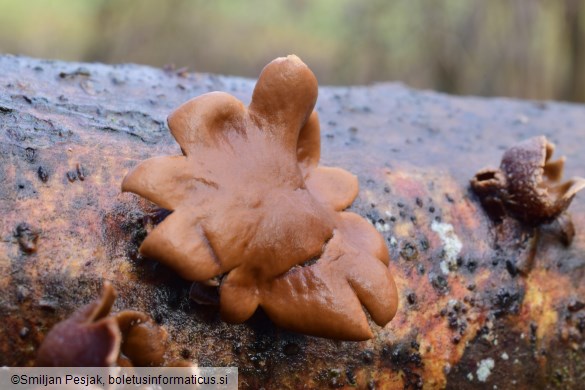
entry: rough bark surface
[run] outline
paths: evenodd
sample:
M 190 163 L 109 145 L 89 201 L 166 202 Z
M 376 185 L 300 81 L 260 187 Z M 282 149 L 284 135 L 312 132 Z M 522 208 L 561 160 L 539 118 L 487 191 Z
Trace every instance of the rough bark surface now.
M 120 294 L 114 308 L 145 311 L 166 328 L 172 340 L 168 359 L 188 359 L 202 366 L 238 366 L 241 388 L 320 388 L 324 387 L 411 388 L 579 388 L 585 372 L 585 197 L 578 195 L 570 209 L 577 233 L 571 246 L 565 247 L 550 233 L 541 234 L 532 271 L 523 277 L 514 266 L 526 256 L 532 232 L 509 220 L 497 226 L 492 223 L 469 188 L 469 180 L 481 167 L 498 166 L 504 149 L 528 137 L 543 134 L 557 145 L 557 154 L 567 156 L 566 177 L 585 174 L 585 107 L 577 105 L 449 96 L 427 91 L 415 91 L 398 84 L 383 84 L 366 87 L 322 87 L 317 105 L 321 120 L 323 165 L 342 167 L 360 177 L 360 195 L 350 209 L 369 219 L 386 238 L 391 256 L 390 267 L 400 291 L 400 307 L 396 318 L 367 342 L 343 342 L 306 336 L 277 329 L 260 311 L 245 324 L 232 325 L 221 322 L 216 308 L 199 305 L 189 299 L 189 284 L 153 261 L 139 257 L 136 250 L 150 228 L 165 216 L 165 212 L 132 194 L 120 194 L 120 182 L 129 169 L 148 157 L 181 153 L 164 124 L 167 114 L 187 99 L 215 89 L 228 92 L 248 103 L 254 80 L 199 74 L 181 74 L 140 66 L 67 63 L 6 56 L 0 57 L 0 354 L 0 365 L 31 365 L 43 337 L 53 325 L 98 296 L 103 280 L 111 280 Z

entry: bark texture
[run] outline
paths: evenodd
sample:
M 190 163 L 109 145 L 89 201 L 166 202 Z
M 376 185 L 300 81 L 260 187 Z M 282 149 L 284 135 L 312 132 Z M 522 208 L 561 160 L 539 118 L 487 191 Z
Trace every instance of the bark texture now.
M 585 175 L 585 107 L 577 105 L 451 96 L 411 89 L 398 84 L 382 84 L 365 87 L 321 87 L 317 106 L 321 120 L 322 164 L 341 167 L 359 176 L 360 194 L 350 209 L 369 219 L 386 238 L 391 257 L 390 267 L 399 289 L 400 303 L 396 318 L 365 342 L 342 342 L 296 334 L 278 329 L 260 312 L 241 326 L 222 323 L 215 307 L 201 306 L 189 299 L 189 284 L 156 262 L 139 257 L 136 250 L 148 231 L 165 217 L 165 212 L 134 195 L 120 193 L 120 181 L 137 162 L 159 155 L 181 154 L 165 124 L 167 114 L 190 97 L 216 90 L 229 92 L 248 104 L 255 81 L 214 75 L 176 73 L 141 66 L 70 63 L 0 56 L 0 345 L 0 365 L 30 365 L 47 330 L 81 306 L 97 298 L 104 279 L 113 282 L 119 294 L 114 310 L 132 309 L 147 312 L 168 331 L 171 341 L 168 359 L 188 359 L 202 366 L 238 366 L 241 388 L 311 388 L 334 387 L 379 388 L 549 388 L 578 388 L 584 381 L 585 364 L 585 198 L 578 194 L 570 209 L 577 234 L 569 248 L 562 245 L 551 228 L 541 233 L 531 271 L 524 277 L 517 269 L 532 249 L 533 232 L 508 219 L 495 226 L 469 188 L 469 181 L 481 167 L 498 167 L 503 150 L 519 141 L 543 133 L 557 146 L 556 156 L 567 155 L 565 177 Z

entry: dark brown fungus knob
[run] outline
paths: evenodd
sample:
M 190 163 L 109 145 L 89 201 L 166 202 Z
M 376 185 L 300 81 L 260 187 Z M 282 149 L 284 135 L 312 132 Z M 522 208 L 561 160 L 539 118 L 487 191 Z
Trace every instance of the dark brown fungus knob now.
M 167 334 L 165 330 L 157 325 L 149 316 L 144 313 L 136 311 L 122 311 L 116 315 L 119 327 L 122 334 L 121 355 L 118 361 L 119 365 L 124 366 L 128 365 L 127 360 L 134 366 L 162 366 L 164 362 L 164 355 L 166 351 Z
M 111 284 L 106 282 L 100 299 L 81 308 L 75 312 L 67 319 L 55 325 L 45 338 L 37 354 L 36 365 L 48 367 L 93 367 L 112 366 L 117 363 L 126 366 L 160 366 L 164 361 L 163 356 L 165 352 L 167 335 L 163 329 L 155 325 L 151 318 L 144 313 L 133 311 L 124 311 L 114 315 L 109 315 L 116 294 Z
M 566 210 L 577 192 L 585 187 L 585 178 L 575 178 L 560 184 L 565 158 L 554 161 L 550 160 L 554 150 L 554 145 L 543 136 L 539 136 L 523 141 L 507 150 L 504 154 L 499 169 L 486 169 L 479 171 L 471 181 L 471 185 L 488 211 L 497 219 L 507 214 L 530 226 L 535 226 L 552 222 Z
M 116 319 L 108 316 L 112 305 L 115 299 L 115 292 L 111 284 L 106 283 L 103 288 L 102 297 L 98 300 L 87 305 L 74 312 L 70 317 L 54 326 L 45 338 L 37 353 L 36 365 L 50 367 L 89 367 L 112 366 L 116 361 L 119 354 L 121 338 Z
M 185 103 L 168 117 L 170 132 L 180 145 L 183 155 L 152 158 L 141 163 L 125 177 L 121 190 L 134 192 L 173 212 L 148 235 L 139 250 L 143 255 L 167 264 L 187 280 L 204 283 L 214 277 L 224 274 L 219 288 L 220 312 L 227 322 L 242 322 L 249 318 L 260 305 L 275 323 L 292 330 L 325 337 L 354 340 L 368 339 L 373 335 L 362 307 L 366 308 L 377 325 L 384 325 L 392 319 L 397 307 L 397 290 L 388 269 L 388 252 L 383 239 L 371 225 L 355 214 L 342 211 L 352 203 L 358 192 L 357 178 L 343 169 L 317 166 L 320 156 L 320 133 L 318 115 L 313 109 L 317 98 L 317 80 L 307 66 L 296 56 L 275 59 L 263 69 L 254 91 L 249 108 L 229 94 L 218 92 L 202 95 Z

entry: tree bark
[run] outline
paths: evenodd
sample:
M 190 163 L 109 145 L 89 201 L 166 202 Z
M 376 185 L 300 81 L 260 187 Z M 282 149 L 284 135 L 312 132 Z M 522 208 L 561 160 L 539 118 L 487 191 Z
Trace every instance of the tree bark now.
M 317 105 L 321 121 L 323 165 L 340 166 L 359 176 L 360 194 L 350 209 L 369 219 L 386 238 L 391 257 L 390 267 L 399 288 L 400 302 L 398 315 L 384 328 L 375 328 L 375 338 L 365 342 L 342 342 L 296 334 L 275 327 L 260 311 L 244 325 L 222 323 L 217 308 L 199 305 L 189 299 L 189 283 L 155 262 L 138 256 L 137 249 L 150 227 L 160 219 L 161 210 L 132 194 L 120 194 L 121 179 L 140 161 L 153 156 L 181 153 L 166 127 L 165 117 L 185 100 L 212 90 L 227 91 L 248 104 L 255 81 L 239 78 L 166 71 L 141 66 L 68 63 L 2 55 L 0 67 L 0 365 L 31 365 L 37 348 L 50 328 L 78 308 L 98 297 L 102 281 L 110 279 L 120 293 L 114 309 L 144 310 L 167 329 L 171 339 L 169 359 L 188 359 L 202 366 L 238 366 L 241 388 L 313 388 L 349 386 L 360 388 L 525 388 L 578 388 L 585 372 L 585 283 L 585 199 L 579 194 L 570 209 L 577 233 L 571 246 L 565 247 L 549 232 L 541 236 L 531 272 L 521 275 L 516 267 L 530 251 L 531 231 L 511 221 L 496 225 L 488 217 L 467 184 L 476 171 L 487 166 L 498 166 L 504 149 L 528 137 L 544 134 L 557 145 L 558 154 L 567 156 L 566 176 L 584 175 L 585 108 L 579 105 L 453 96 L 413 90 L 398 84 L 382 84 L 366 87 L 322 87 Z
M 568 70 L 565 85 L 565 98 L 572 101 L 585 102 L 585 26 L 585 14 L 582 2 L 574 0 L 565 0 L 564 5 L 565 10 L 566 32 L 568 51 Z

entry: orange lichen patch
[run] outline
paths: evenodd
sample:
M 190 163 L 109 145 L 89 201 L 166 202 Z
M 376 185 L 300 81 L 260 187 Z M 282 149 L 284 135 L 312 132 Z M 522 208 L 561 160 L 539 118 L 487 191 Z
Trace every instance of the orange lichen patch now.
M 543 136 L 539 136 L 524 141 L 510 148 L 504 153 L 499 169 L 484 169 L 478 172 L 471 181 L 472 188 L 477 193 L 486 209 L 497 219 L 501 218 L 508 214 L 527 224 L 535 226 L 553 221 L 567 209 L 577 192 L 585 188 L 585 178 L 575 178 L 563 183 L 559 183 L 563 172 L 565 157 L 555 161 L 550 160 L 554 151 L 554 145 Z
M 466 321 L 465 332 L 459 333 L 457 328 L 445 329 L 449 320 L 449 312 L 444 316 L 439 314 L 442 308 L 450 308 L 449 311 L 456 309 L 457 305 L 465 306 L 462 298 L 469 293 L 465 288 L 466 282 L 464 278 L 452 277 L 449 281 L 451 290 L 449 296 L 440 296 L 435 299 L 433 305 L 427 306 L 427 310 L 437 314 L 432 317 L 413 311 L 409 311 L 409 317 L 404 319 L 403 325 L 408 328 L 408 324 L 419 324 L 418 333 L 425 336 L 420 338 L 420 349 L 422 358 L 425 362 L 422 372 L 423 377 L 435 381 L 439 388 L 444 387 L 446 380 L 445 366 L 456 366 L 464 353 L 467 343 L 471 341 L 485 322 L 485 317 L 480 308 L 469 308 L 465 315 Z M 427 294 L 432 294 L 432 288 L 427 284 Z M 396 317 L 397 327 L 401 325 L 399 316 Z M 427 296 L 425 300 L 430 300 Z
M 110 283 L 105 283 L 101 298 L 79 309 L 65 320 L 55 325 L 45 338 L 38 351 L 36 362 L 36 366 L 79 367 L 89 367 L 112 366 L 116 364 L 127 366 L 160 366 L 164 361 L 165 346 L 167 338 L 166 332 L 154 324 L 151 318 L 142 312 L 130 311 L 123 311 L 115 315 L 109 315 L 116 296 L 114 289 Z
M 314 108 L 317 96 L 317 82 L 315 76 L 297 56 L 275 59 L 265 67 L 255 88 L 248 108 L 230 94 L 215 92 L 187 101 L 168 117 L 168 124 L 184 155 L 158 157 L 142 162 L 123 181 L 122 190 L 134 192 L 173 212 L 149 234 L 140 247 L 142 255 L 164 262 L 185 279 L 200 282 L 221 275 L 220 306 L 222 317 L 228 322 L 242 322 L 249 318 L 260 305 L 279 326 L 314 335 L 343 339 L 360 340 L 373 337 L 362 304 L 375 322 L 383 326 L 392 319 L 397 307 L 397 291 L 387 266 L 389 259 L 384 240 L 373 227 L 355 214 L 341 211 L 350 205 L 358 194 L 357 177 L 339 168 L 319 167 L 320 147 L 319 120 Z
M 523 321 L 518 321 L 519 330 L 527 335 L 531 333 L 530 324 L 536 325 L 535 335 L 542 347 L 546 347 L 548 343 L 556 339 L 561 329 L 558 327 L 563 323 L 558 319 L 559 309 L 563 304 L 569 294 L 566 292 L 572 290 L 577 296 L 581 296 L 585 293 L 584 289 L 576 289 L 572 287 L 572 283 L 569 278 L 559 275 L 555 275 L 554 281 L 550 276 L 550 271 L 538 268 L 532 271 L 526 279 L 526 290 L 524 300 L 519 314 Z
M 392 390 L 405 389 L 405 376 L 403 372 L 396 373 L 392 371 L 388 370 L 379 375 L 377 379 L 379 382 L 384 383 L 384 388 Z
M 389 232 L 399 251 L 406 242 L 417 248 L 418 258 L 405 257 L 389 265 L 400 293 L 400 308 L 386 337 L 398 340 L 411 340 L 415 338 L 419 346 L 418 352 L 424 365 L 410 368 L 431 388 L 442 388 L 446 386 L 449 368 L 455 367 L 487 321 L 485 306 L 476 299 L 477 293 L 492 290 L 493 276 L 490 271 L 482 266 L 482 259 L 491 257 L 491 252 L 487 220 L 478 209 L 477 205 L 467 199 L 466 194 L 452 177 L 443 177 L 439 171 L 435 173 L 432 190 L 421 183 L 429 183 L 429 178 L 416 173 L 406 178 L 399 170 L 385 176 L 392 198 L 368 198 L 365 203 L 388 204 L 392 214 L 397 216 Z M 472 259 L 479 266 L 470 277 L 467 265 Z M 440 278 L 444 281 L 445 288 L 433 284 Z M 473 292 L 468 288 L 473 279 Z M 396 198 L 400 199 L 402 206 L 397 204 Z M 445 261 L 449 267 L 441 267 Z M 419 270 L 424 264 L 424 272 Z M 410 194 L 417 194 L 413 199 Z M 450 256 L 452 261 L 446 262 Z

